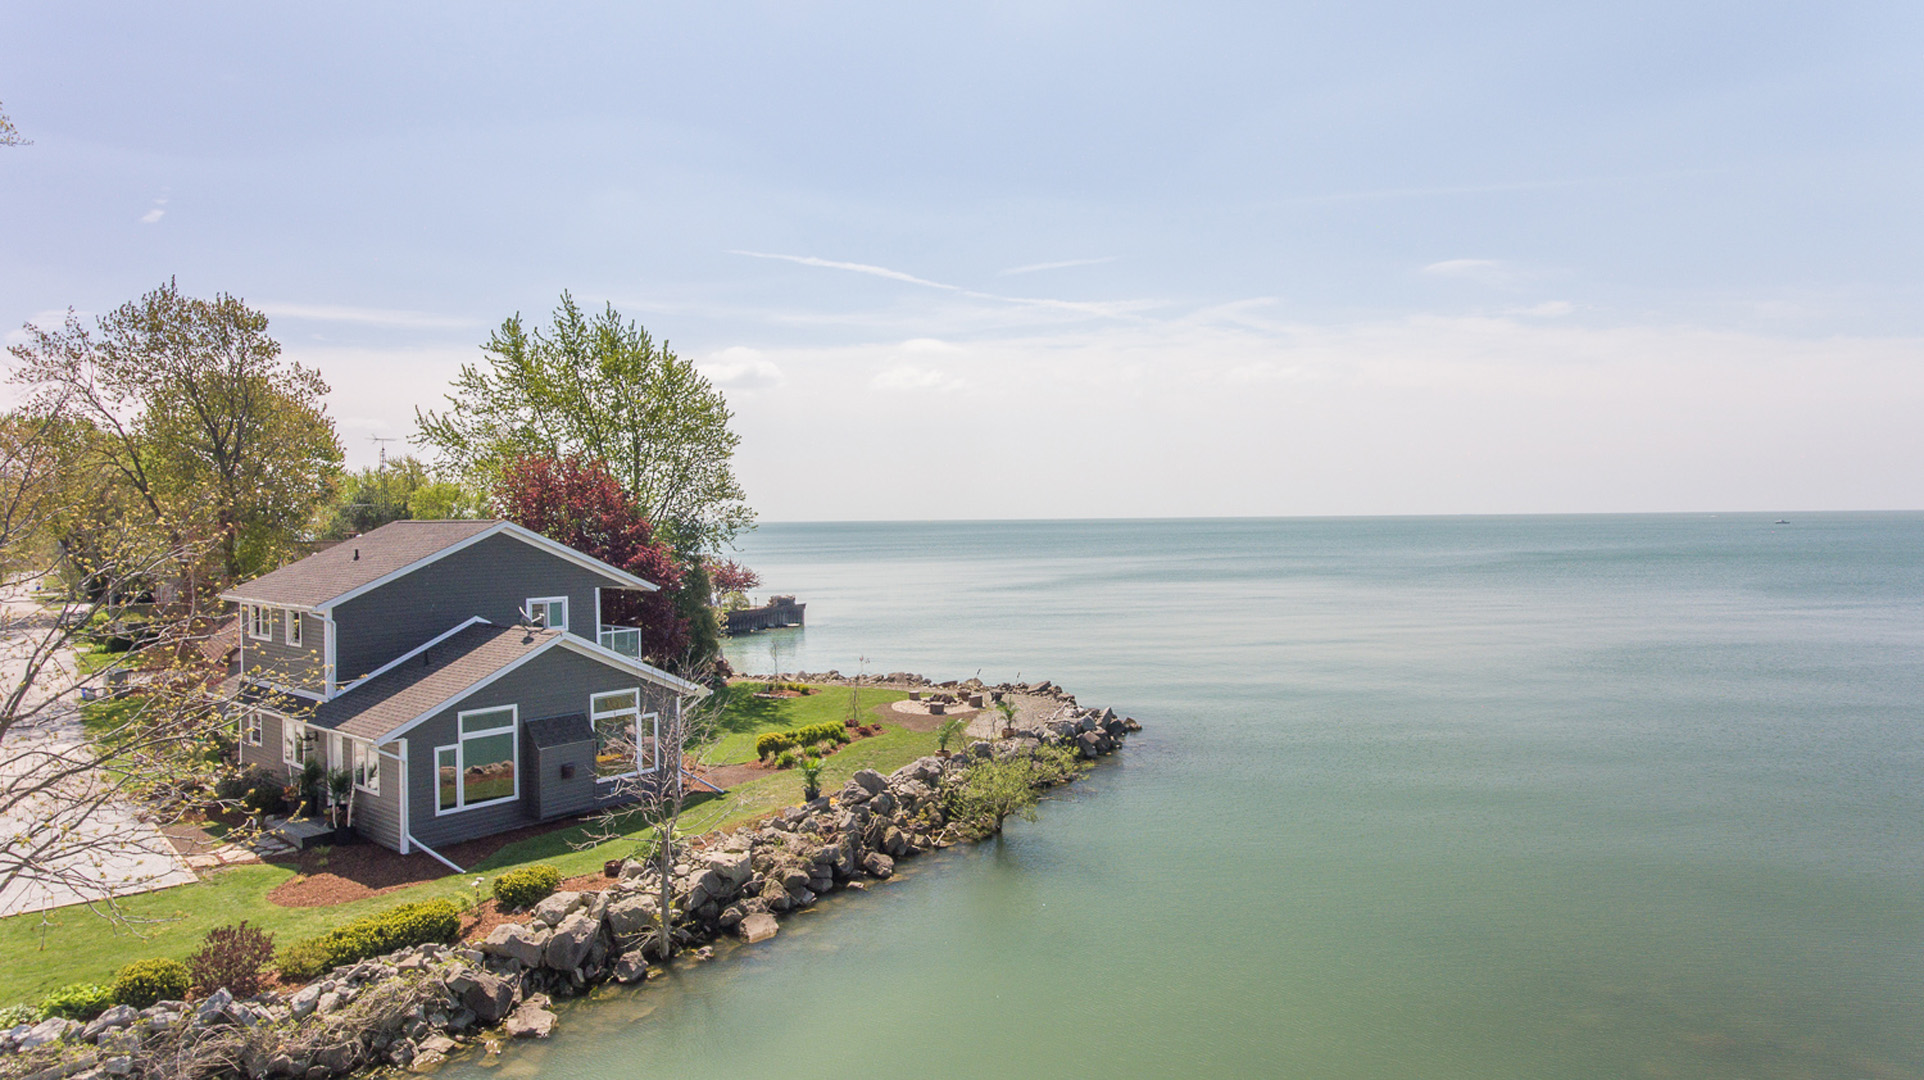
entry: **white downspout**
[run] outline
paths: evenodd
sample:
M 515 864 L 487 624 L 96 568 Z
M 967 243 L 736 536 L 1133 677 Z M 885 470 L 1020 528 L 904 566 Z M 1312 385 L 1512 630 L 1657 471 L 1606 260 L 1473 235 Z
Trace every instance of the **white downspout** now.
M 408 755 L 409 743 L 405 739 L 400 743 L 401 752 L 398 758 L 400 764 L 399 813 L 400 836 L 399 841 L 399 852 L 403 855 L 409 854 L 411 841 L 410 822 L 411 788 L 411 778 Z

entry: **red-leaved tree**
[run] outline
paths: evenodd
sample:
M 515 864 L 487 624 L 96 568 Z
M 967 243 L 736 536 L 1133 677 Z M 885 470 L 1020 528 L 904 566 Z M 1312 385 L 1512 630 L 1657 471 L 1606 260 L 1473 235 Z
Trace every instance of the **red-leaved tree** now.
M 612 589 L 603 592 L 602 619 L 610 624 L 641 627 L 641 652 L 652 662 L 671 669 L 681 667 L 690 642 L 687 621 L 675 614 L 671 596 L 681 585 L 681 572 L 670 548 L 654 539 L 654 530 L 631 495 L 599 461 L 574 458 L 523 457 L 509 462 L 493 495 L 500 516 L 660 586 L 659 592 Z
M 746 593 L 760 586 L 761 580 L 757 572 L 732 560 L 717 560 L 709 562 L 707 567 L 713 592 L 718 596 L 734 593 Z

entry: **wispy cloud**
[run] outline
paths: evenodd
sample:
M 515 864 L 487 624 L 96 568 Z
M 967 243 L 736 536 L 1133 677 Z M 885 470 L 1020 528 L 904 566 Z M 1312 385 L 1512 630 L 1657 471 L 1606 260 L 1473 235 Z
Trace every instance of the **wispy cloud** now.
M 306 304 L 265 301 L 253 306 L 271 317 L 308 321 L 346 323 L 415 328 L 461 328 L 475 325 L 472 320 L 415 311 L 347 306 Z
M 1005 269 L 998 272 L 998 276 L 1011 276 L 1052 270 L 1105 264 L 1119 260 L 1120 256 L 1107 256 L 1109 257 L 1075 259 L 1032 264 Z
M 1424 266 L 1420 272 L 1428 275 L 1445 277 L 1480 278 L 1503 272 L 1502 264 L 1494 260 L 1466 258 L 1460 258 L 1440 261 Z
M 995 302 L 1053 309 L 1112 319 L 1129 319 L 1134 317 L 1127 309 L 1134 305 L 1105 302 L 1081 302 L 1044 298 L 1020 297 L 989 293 L 921 277 L 878 265 L 823 259 L 819 257 L 732 249 L 729 253 L 749 257 L 789 262 L 805 266 L 854 272 L 943 291 L 970 298 Z
M 169 199 L 165 196 L 157 197 L 153 206 L 138 219 L 141 224 L 154 224 L 159 222 L 165 214 L 165 206 Z
M 760 351 L 749 347 L 736 346 L 723 349 L 697 365 L 702 374 L 718 387 L 725 389 L 753 390 L 776 386 L 784 380 L 784 374 L 779 366 L 764 358 Z

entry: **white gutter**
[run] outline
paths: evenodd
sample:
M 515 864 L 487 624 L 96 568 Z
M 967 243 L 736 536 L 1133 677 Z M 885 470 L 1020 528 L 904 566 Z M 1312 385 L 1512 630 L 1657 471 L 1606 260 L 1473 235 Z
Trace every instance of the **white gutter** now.
M 429 847 L 409 835 L 405 838 L 423 852 L 429 855 L 458 874 L 465 874 L 465 870 Z

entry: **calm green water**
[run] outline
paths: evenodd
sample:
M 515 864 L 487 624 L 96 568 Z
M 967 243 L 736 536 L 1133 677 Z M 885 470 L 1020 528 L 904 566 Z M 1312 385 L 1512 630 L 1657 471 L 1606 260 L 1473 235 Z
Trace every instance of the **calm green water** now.
M 902 879 L 787 922 L 778 940 L 568 1012 L 553 1042 L 508 1053 L 487 1074 L 605 1079 L 647 1075 L 1019 1077 L 1924 1077 L 1924 515 L 1729 516 L 766 526 L 748 539 L 743 559 L 809 604 L 809 628 L 737 642 L 731 657 L 745 669 L 919 670 L 937 677 L 1053 678 L 1148 725 L 1123 756 L 999 843 L 918 860 Z

